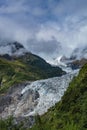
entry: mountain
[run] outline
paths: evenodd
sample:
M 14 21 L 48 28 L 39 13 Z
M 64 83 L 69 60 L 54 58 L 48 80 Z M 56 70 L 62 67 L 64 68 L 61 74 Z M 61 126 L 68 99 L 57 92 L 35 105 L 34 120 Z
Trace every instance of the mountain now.
M 71 60 L 67 65 L 71 67 L 72 69 L 76 69 L 81 68 L 86 62 L 87 64 L 87 46 L 80 48 L 76 48 L 72 53 L 69 59 Z
M 80 71 L 78 76 L 73 79 L 64 95 L 62 98 L 62 100 L 53 107 L 49 109 L 49 111 L 42 116 L 41 117 L 37 115 L 36 118 L 36 124 L 30 129 L 28 130 L 87 130 L 87 64 L 85 64 Z
M 87 46 L 83 46 L 85 47 L 80 47 L 79 49 L 79 47 L 75 49 L 74 50 L 71 55 L 70 58 L 71 59 L 75 60 L 76 59 L 83 59 L 81 58 L 87 59 Z
M 41 79 L 44 79 L 56 76 L 61 76 L 66 73 L 60 68 L 58 67 L 53 67 L 49 64 L 43 59 L 38 56 L 35 55 L 29 52 L 27 52 L 25 48 L 21 44 L 17 42 L 12 42 L 14 43 L 8 43 L 4 45 L 1 45 L 1 49 L 2 47 L 3 46 L 3 49 L 1 50 L 4 50 L 2 55 L 2 51 L 0 51 L 0 91 L 1 93 L 7 90 L 7 88 L 15 84 L 20 83 L 25 81 L 29 81 Z M 7 50 L 5 50 L 5 48 L 10 48 Z
M 67 66 L 73 69 L 73 70 L 76 69 L 80 69 L 83 65 L 87 63 L 87 59 L 83 58 L 82 59 L 78 59 L 71 61 L 67 63 Z
M 3 41 L 1 45 L 0 43 L 0 54 L 2 55 L 7 54 L 11 56 L 15 56 L 13 55 L 17 56 L 22 55 L 27 52 L 27 51 L 22 44 L 21 44 L 16 41 L 14 42 L 4 42 L 3 44 Z
M 53 60 L 52 65 L 60 66 L 62 69 L 67 71 L 67 67 L 69 72 L 70 70 L 71 72 L 71 68 L 73 70 L 81 68 L 86 62 L 87 64 L 87 46 L 84 47 L 80 48 L 82 47 L 74 49 L 71 55 L 67 57 L 65 56 L 61 56 L 63 55 L 59 56 Z

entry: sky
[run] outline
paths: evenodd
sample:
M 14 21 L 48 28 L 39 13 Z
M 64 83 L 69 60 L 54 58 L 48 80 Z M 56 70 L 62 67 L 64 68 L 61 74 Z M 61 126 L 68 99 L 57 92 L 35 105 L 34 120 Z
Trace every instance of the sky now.
M 0 39 L 5 39 L 13 41 L 17 41 L 21 43 L 30 51 L 46 59 L 47 60 L 58 57 L 60 55 L 64 55 L 69 56 L 75 48 L 80 47 L 86 46 L 87 44 L 87 0 L 0 0 Z M 0 42 L 1 45 L 4 42 Z

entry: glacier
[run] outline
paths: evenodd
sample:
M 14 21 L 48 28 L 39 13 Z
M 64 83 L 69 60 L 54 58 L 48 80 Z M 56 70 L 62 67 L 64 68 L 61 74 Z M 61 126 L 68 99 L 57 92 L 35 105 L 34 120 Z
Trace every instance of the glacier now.
M 48 111 L 49 108 L 53 106 L 58 102 L 59 102 L 64 94 L 64 93 L 67 89 L 69 85 L 69 84 L 74 76 L 78 76 L 77 75 L 79 71 L 80 70 L 75 70 L 70 72 L 60 77 L 56 77 L 43 80 L 39 80 L 32 82 L 31 82 L 20 84 L 17 86 L 11 87 L 7 94 L 3 97 L 0 100 L 0 108 L 1 112 L 0 113 L 0 117 L 5 118 L 12 115 L 17 118 L 20 117 L 29 117 L 34 116 L 38 114 L 41 115 Z
M 38 91 L 39 95 L 40 95 L 38 99 L 36 100 L 38 100 L 38 104 L 35 106 L 34 110 L 23 116 L 37 115 L 35 114 L 37 114 L 41 115 L 45 113 L 49 108 L 55 105 L 55 103 L 56 103 L 61 100 L 61 98 L 64 94 L 64 93 L 69 85 L 69 84 L 73 77 L 77 75 L 78 74 L 78 70 L 74 71 L 65 75 L 64 75 L 61 77 L 56 77 L 44 80 L 41 80 L 33 82 L 29 85 L 26 86 L 21 92 L 22 95 L 28 91 L 29 90 Z

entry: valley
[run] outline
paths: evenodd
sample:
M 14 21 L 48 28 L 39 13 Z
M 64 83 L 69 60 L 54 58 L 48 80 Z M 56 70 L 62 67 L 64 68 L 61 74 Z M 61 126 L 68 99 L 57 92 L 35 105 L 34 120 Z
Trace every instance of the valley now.
M 43 129 L 44 130 L 48 130 L 50 129 L 54 130 L 57 128 L 63 129 L 64 128 L 65 130 L 65 126 L 57 127 L 55 123 L 56 119 L 58 124 L 59 122 L 58 118 L 48 117 L 50 118 L 48 119 L 53 118 L 54 123 L 53 127 L 51 126 L 51 129 L 49 123 L 49 120 L 47 125 L 46 123 L 46 127 L 49 127 L 44 129 L 43 124 L 39 126 L 38 127 L 37 122 L 38 124 L 40 119 L 43 123 L 47 117 L 45 116 L 49 114 L 50 111 L 50 113 L 49 117 L 53 113 L 57 114 L 57 111 L 61 113 L 63 105 L 65 104 L 69 105 L 67 103 L 69 99 L 66 99 L 65 95 L 70 88 L 70 84 L 74 81 L 72 80 L 77 79 L 79 72 L 80 68 L 86 63 L 86 59 L 82 64 L 83 65 L 75 67 L 74 60 L 73 60 L 66 58 L 60 57 L 57 59 L 58 65 L 57 64 L 53 65 L 54 64 L 51 65 L 48 63 L 43 59 L 42 58 L 27 51 L 20 43 L 14 42 L 12 48 L 10 45 L 10 52 L 12 49 L 16 51 L 11 53 L 6 52 L 6 54 L 1 54 L 0 57 L 0 69 L 1 67 L 0 76 L 0 85 L 1 83 L 0 90 L 0 115 L 1 121 L 0 119 L 1 126 L 3 122 L 7 130 L 8 126 L 5 124 L 7 124 L 8 121 L 10 123 L 11 129 L 14 124 L 16 130 L 17 127 L 20 130 L 20 128 L 25 129 L 30 128 L 30 130 L 39 130 Z M 21 46 L 23 50 L 26 50 L 21 55 L 20 51 Z M 62 104 L 61 103 L 63 99 L 67 101 Z M 58 103 L 59 111 L 57 108 L 56 110 L 57 105 Z M 16 50 L 20 52 L 17 55 Z M 74 67 L 74 69 L 72 68 L 71 63 Z M 84 77 L 86 73 L 86 71 L 85 70 Z M 22 121 L 23 125 L 20 125 Z M 54 126 L 56 128 L 55 129 L 53 129 Z M 76 84 L 78 84 L 76 80 Z M 72 91 L 71 94 L 72 96 Z
M 87 130 L 87 0 L 0 0 L 0 130 Z

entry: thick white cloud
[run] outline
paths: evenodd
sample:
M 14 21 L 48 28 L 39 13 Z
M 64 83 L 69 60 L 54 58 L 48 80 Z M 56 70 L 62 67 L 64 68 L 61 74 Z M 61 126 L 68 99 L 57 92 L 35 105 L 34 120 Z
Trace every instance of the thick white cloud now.
M 5 0 L 5 4 L 0 5 L 0 37 L 3 38 L 12 40 L 16 40 L 22 43 L 27 48 L 34 53 L 44 57 L 44 58 L 55 57 L 62 54 L 66 55 L 70 55 L 73 49 L 77 47 L 81 47 L 87 45 L 87 0 L 78 0 L 80 1 L 72 0 L 45 0 L 34 0 Z

